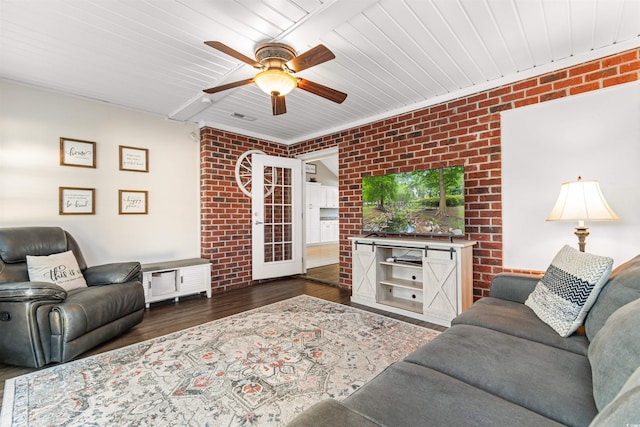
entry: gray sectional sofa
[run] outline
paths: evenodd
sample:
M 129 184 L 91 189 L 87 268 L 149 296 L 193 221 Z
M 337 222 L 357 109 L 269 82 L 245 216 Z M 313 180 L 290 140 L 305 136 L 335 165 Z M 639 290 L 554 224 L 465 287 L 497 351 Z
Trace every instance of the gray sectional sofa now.
M 563 339 L 523 303 L 538 283 L 538 277 L 512 274 L 498 274 L 491 283 L 491 296 L 478 301 L 454 321 L 452 327 L 399 362 L 393 364 L 368 383 L 342 401 L 324 400 L 309 408 L 287 425 L 291 427 L 352 426 L 514 426 L 545 426 L 559 425 L 582 426 L 640 426 L 640 255 L 614 270 L 586 318 L 583 330 Z

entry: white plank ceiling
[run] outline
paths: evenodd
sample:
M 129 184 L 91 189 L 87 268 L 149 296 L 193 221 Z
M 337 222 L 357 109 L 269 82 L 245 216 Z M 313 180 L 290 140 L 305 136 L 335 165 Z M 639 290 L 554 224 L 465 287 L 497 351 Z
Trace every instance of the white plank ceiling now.
M 283 143 L 293 143 L 500 85 L 590 59 L 640 46 L 640 0 L 0 0 L 0 78 L 97 100 L 182 121 L 189 121 Z M 203 94 L 202 89 L 253 77 L 257 70 L 203 44 L 207 40 L 220 41 L 252 58 L 257 45 L 269 41 L 285 43 L 301 53 L 322 42 L 336 55 L 336 59 L 296 74 L 349 94 L 341 106 L 299 89 L 286 96 L 287 114 L 272 117 L 269 97 L 252 84 L 213 95 Z M 240 114 L 256 120 L 237 118 Z

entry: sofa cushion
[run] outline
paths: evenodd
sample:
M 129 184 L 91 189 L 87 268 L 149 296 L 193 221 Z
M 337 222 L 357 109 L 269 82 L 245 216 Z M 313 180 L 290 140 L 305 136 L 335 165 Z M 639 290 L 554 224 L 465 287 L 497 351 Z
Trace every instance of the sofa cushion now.
M 17 227 L 15 228 L 7 228 L 0 230 L 0 257 L 6 263 L 17 263 L 26 262 L 26 255 L 41 256 L 63 252 L 68 249 L 67 242 L 67 237 L 64 231 L 58 227 Z
M 65 290 L 55 284 L 43 282 L 18 282 L 16 283 L 5 283 L 0 286 L 0 302 L 15 302 L 38 301 L 65 301 L 67 294 Z
M 527 339 L 587 356 L 589 342 L 585 335 L 573 334 L 565 339 L 548 325 L 540 320 L 530 308 L 521 303 L 490 297 L 486 297 L 479 300 L 452 321 L 452 325 L 463 324 L 473 325 L 491 329 L 515 336 Z
M 323 426 L 330 427 L 340 426 L 359 427 L 385 427 L 367 417 L 352 410 L 333 399 L 326 399 L 315 404 L 296 417 L 296 418 L 287 424 L 287 427 L 319 427 Z
M 139 262 L 120 262 L 114 263 L 90 267 L 84 271 L 84 275 L 87 282 L 88 286 L 96 286 L 117 283 L 125 283 L 129 281 L 140 280 L 141 266 Z
M 534 412 L 440 372 L 426 367 L 401 361 L 393 364 L 373 379 L 344 400 L 343 404 L 351 409 L 368 417 L 381 425 L 397 427 L 463 425 L 482 426 L 502 426 L 513 425 L 516 419 L 518 426 L 555 426 L 559 424 Z
M 612 258 L 581 252 L 569 246 L 565 245 L 558 253 L 545 273 L 525 302 L 527 306 L 531 307 L 538 317 L 559 333 L 563 338 L 570 335 L 581 326 L 589 310 L 598 296 L 602 287 L 606 282 L 611 272 L 613 262 Z
M 481 327 L 466 325 L 456 325 L 406 357 L 405 361 L 421 365 L 439 371 L 487 392 L 567 425 L 587 425 L 598 414 L 592 394 L 591 369 L 587 357 L 563 350 Z
M 68 293 L 66 301 L 54 307 L 50 315 L 51 331 L 53 335 L 62 335 L 66 343 L 93 330 L 144 308 L 144 291 L 141 284 L 133 284 L 129 282 L 124 284 L 114 284 L 74 290 Z
M 631 375 L 640 365 L 640 300 L 636 300 L 624 306 L 611 315 L 609 319 L 600 330 L 589 347 L 588 356 L 592 366 L 593 388 L 593 393 L 598 409 L 603 410 L 613 399 Z
M 640 366 L 625 384 L 617 395 L 596 417 L 590 426 L 591 427 L 626 426 L 637 425 L 638 423 L 633 421 L 637 421 L 640 416 Z
M 26 256 L 29 276 L 30 281 L 49 282 L 57 285 L 68 291 L 79 288 L 87 287 L 87 284 L 76 260 L 75 256 L 71 250 L 65 252 L 43 256 Z
M 598 332 L 603 326 L 611 314 L 621 307 L 632 301 L 640 298 L 640 254 L 638 256 L 615 268 L 612 272 L 607 283 L 604 287 L 589 313 L 585 321 L 585 328 L 587 336 L 592 341 Z
M 513 273 L 498 273 L 493 278 L 491 282 L 490 296 L 492 297 L 515 302 L 524 303 L 528 297 L 535 288 L 540 278 L 531 274 Z

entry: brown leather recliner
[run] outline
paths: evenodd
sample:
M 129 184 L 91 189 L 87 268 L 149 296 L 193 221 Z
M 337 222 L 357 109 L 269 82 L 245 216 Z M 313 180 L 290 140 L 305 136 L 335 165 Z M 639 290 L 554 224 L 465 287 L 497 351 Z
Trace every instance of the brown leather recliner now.
M 140 281 L 140 262 L 117 263 L 88 267 L 77 243 L 69 233 L 58 227 L 23 227 L 19 228 L 0 228 L 0 362 L 19 366 L 40 367 L 52 362 L 66 362 L 94 347 L 121 334 L 142 321 L 145 305 L 143 288 Z M 88 287 L 66 291 L 60 286 L 46 282 L 29 281 L 26 256 L 45 256 L 72 250 Z

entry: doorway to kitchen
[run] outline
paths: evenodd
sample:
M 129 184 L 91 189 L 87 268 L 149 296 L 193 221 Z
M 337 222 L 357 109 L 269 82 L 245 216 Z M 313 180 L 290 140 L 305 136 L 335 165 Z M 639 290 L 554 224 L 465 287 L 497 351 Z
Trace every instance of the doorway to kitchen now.
M 305 262 L 306 272 L 304 277 L 333 285 L 339 285 L 339 228 L 338 183 L 338 152 L 337 147 L 319 152 L 305 154 L 299 158 L 305 162 L 305 187 L 305 234 L 306 250 Z

